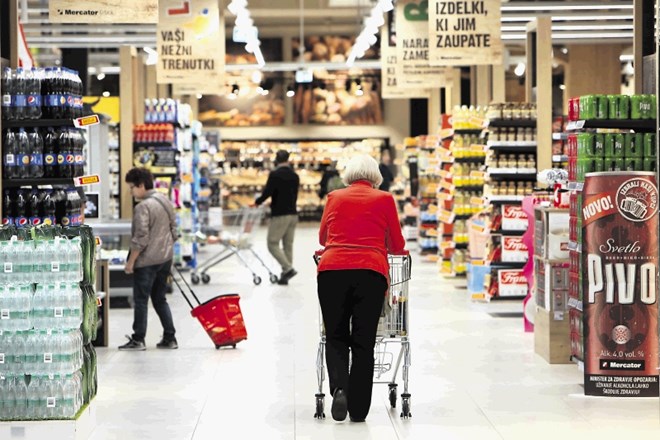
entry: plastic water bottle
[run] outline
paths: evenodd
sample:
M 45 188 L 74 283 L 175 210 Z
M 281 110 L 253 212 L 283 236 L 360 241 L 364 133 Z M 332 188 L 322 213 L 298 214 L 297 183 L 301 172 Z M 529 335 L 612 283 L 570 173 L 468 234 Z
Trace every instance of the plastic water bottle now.
M 5 286 L 2 299 L 2 304 L 0 304 L 0 323 L 2 323 L 2 330 L 5 331 L 10 331 L 10 332 L 15 330 L 15 288 L 11 285 Z
M 38 375 L 35 374 L 30 377 L 30 382 L 27 388 L 27 419 L 32 420 L 38 420 L 42 419 L 41 403 L 40 398 L 41 394 L 40 385 L 40 379 Z
M 82 321 L 82 310 L 83 304 L 82 295 L 82 291 L 78 283 L 73 283 L 71 286 L 69 300 L 69 306 L 71 311 L 70 315 L 71 317 L 70 328 L 77 329 L 81 327 Z
M 5 383 L 5 391 L 3 394 L 5 397 L 3 403 L 3 409 L 5 420 L 12 420 L 15 416 L 15 402 L 14 397 L 16 393 L 16 388 L 14 378 L 14 376 L 6 376 Z
M 34 242 L 32 254 L 32 267 L 33 281 L 36 283 L 49 283 L 48 275 L 47 277 L 48 272 L 45 272 L 45 268 L 46 242 L 42 240 L 38 240 Z
M 37 360 L 36 358 L 35 374 L 48 374 L 48 366 L 45 362 L 46 344 L 47 333 L 43 330 L 41 330 L 35 333 L 35 345 L 34 350 L 36 354 Z
M 26 338 L 23 331 L 16 331 L 14 337 L 14 341 L 13 370 L 12 368 L 14 374 L 17 375 L 25 374 L 25 357 L 27 348 L 26 343 Z
M 17 295 L 16 299 L 17 321 L 17 329 L 25 331 L 31 329 L 30 317 L 31 301 L 31 297 L 32 293 L 31 286 L 27 285 L 19 285 L 16 290 Z
M 70 240 L 69 253 L 69 281 L 78 282 L 82 281 L 83 274 L 82 271 L 82 252 L 81 237 L 75 237 Z
M 25 380 L 25 376 L 15 376 L 15 408 L 14 410 L 15 418 L 19 420 L 25 420 L 27 417 L 27 388 Z
M 10 317 L 10 308 L 8 293 L 4 286 L 0 286 L 0 332 L 5 332 L 10 330 L 10 323 L 9 325 Z
M 55 376 L 51 374 L 43 378 L 42 385 L 43 383 L 42 390 L 44 397 L 45 404 L 44 415 L 44 419 L 53 418 L 56 416 L 57 398 L 57 389 L 55 385 Z

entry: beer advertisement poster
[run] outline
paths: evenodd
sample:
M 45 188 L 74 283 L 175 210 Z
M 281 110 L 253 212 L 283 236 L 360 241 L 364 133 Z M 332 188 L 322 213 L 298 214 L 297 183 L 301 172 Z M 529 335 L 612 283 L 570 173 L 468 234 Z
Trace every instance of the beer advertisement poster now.
M 381 95 L 383 99 L 429 98 L 430 94 L 430 89 L 399 87 L 397 83 L 397 74 L 396 76 L 397 64 L 396 33 L 383 29 L 381 33 Z
M 53 23 L 133 23 L 156 24 L 158 20 L 158 0 L 84 0 L 48 0 L 49 12 L 49 21 Z M 179 4 L 192 3 L 189 1 L 178 1 Z
M 582 222 L 582 252 L 583 266 L 586 270 L 583 276 L 584 349 L 585 394 L 597 396 L 642 397 L 657 397 L 659 392 L 658 382 L 657 281 L 658 257 L 658 191 L 654 172 L 608 172 L 586 174 L 581 210 Z
M 401 0 L 396 2 L 395 26 L 396 38 L 396 73 L 397 87 L 412 88 L 435 88 L 449 86 L 451 82 L 448 69 L 441 67 L 434 67 L 429 64 L 429 36 L 427 23 L 428 19 L 428 1 Z
M 503 63 L 503 45 L 501 39 L 501 0 L 479 0 L 475 1 L 453 0 L 430 0 L 428 6 L 428 30 L 430 38 L 429 45 L 429 62 L 433 66 L 486 65 L 498 65 Z
M 159 0 L 159 20 L 157 30 L 157 48 L 158 52 L 157 73 L 157 83 L 187 84 L 185 85 L 208 84 L 206 92 L 210 92 L 209 88 L 217 85 L 219 91 L 223 91 L 224 51 L 224 29 L 221 25 L 220 14 L 217 1 L 213 0 L 197 0 L 193 2 L 182 2 L 178 0 Z

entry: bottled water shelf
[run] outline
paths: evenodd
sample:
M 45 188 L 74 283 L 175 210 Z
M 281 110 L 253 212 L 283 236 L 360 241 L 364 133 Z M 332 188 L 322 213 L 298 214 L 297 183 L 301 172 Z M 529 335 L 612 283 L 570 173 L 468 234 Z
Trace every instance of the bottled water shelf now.
M 96 425 L 96 409 L 93 401 L 81 410 L 77 419 L 73 420 L 54 420 L 32 421 L 14 421 L 0 422 L 0 438 L 8 440 L 20 439 L 21 440 L 41 440 L 46 439 L 69 440 L 85 440 L 90 437 Z

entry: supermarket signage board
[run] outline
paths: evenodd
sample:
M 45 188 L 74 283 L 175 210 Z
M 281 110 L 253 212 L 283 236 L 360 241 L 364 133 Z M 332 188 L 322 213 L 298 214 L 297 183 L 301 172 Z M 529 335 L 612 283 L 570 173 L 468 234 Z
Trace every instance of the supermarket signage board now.
M 428 30 L 428 4 L 426 0 L 418 2 L 413 0 L 401 0 L 396 2 L 396 16 L 395 20 L 396 38 L 396 77 L 398 87 L 427 88 L 433 88 L 446 87 L 451 85 L 450 69 L 443 67 L 431 66 L 429 62 L 430 57 L 429 46 L 430 40 Z
M 399 87 L 397 80 L 397 54 L 396 45 L 391 40 L 388 35 L 388 31 L 385 28 L 381 33 L 381 95 L 383 99 L 430 98 L 430 90 L 422 88 Z
M 144 23 L 154 24 L 158 22 L 158 0 L 49 0 L 49 21 L 55 23 Z
M 159 0 L 159 19 L 157 29 L 157 48 L 158 52 L 157 71 L 157 84 L 169 84 L 206 85 L 201 92 L 212 92 L 214 87 L 223 90 L 223 79 L 225 48 L 224 23 L 221 18 L 217 0 L 182 1 L 178 0 Z
M 501 0 L 478 0 L 474 1 L 454 0 L 429 0 L 428 5 L 428 22 L 429 42 L 428 49 L 430 65 L 435 66 L 494 65 L 503 64 L 503 47 L 501 39 Z

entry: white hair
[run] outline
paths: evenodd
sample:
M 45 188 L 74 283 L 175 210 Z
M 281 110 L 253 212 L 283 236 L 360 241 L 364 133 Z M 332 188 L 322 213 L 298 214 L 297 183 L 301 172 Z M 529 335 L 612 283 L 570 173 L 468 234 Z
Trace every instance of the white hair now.
M 342 179 L 345 185 L 349 185 L 358 180 L 367 180 L 375 187 L 379 187 L 383 179 L 379 169 L 378 162 L 372 157 L 366 154 L 357 154 L 350 159 L 345 168 Z

